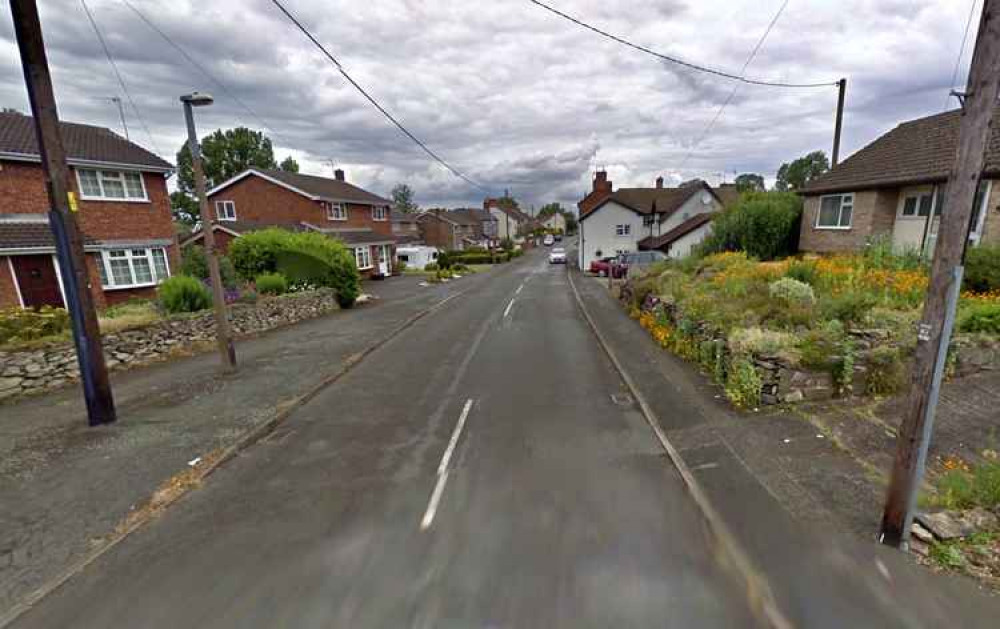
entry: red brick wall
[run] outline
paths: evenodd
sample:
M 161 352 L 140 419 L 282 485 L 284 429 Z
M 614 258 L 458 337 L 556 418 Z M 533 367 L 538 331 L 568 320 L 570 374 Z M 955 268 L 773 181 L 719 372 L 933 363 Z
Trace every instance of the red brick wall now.
M 453 233 L 453 224 L 429 215 L 420 219 L 419 223 L 421 234 L 425 244 L 443 249 L 450 250 L 455 247 L 455 239 Z
M 13 277 L 7 257 L 0 256 L 0 309 L 19 307 L 20 306 Z

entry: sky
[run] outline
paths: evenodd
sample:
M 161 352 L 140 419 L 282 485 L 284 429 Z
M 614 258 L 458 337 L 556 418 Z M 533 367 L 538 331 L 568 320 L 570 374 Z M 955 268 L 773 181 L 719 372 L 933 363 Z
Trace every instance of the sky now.
M 526 208 L 555 201 L 572 208 L 590 188 L 594 169 L 605 168 L 616 187 L 651 186 L 658 175 L 672 185 L 697 176 L 715 185 L 745 171 L 763 174 L 770 184 L 780 164 L 814 150 L 831 151 L 837 88 L 793 89 L 744 85 L 670 64 L 597 35 L 523 0 L 282 0 L 360 85 L 438 155 L 486 189 L 473 187 L 433 160 L 370 105 L 269 0 L 128 0 L 210 73 L 225 89 L 202 74 L 120 0 L 87 0 L 136 106 L 130 107 L 78 0 L 38 0 L 61 119 L 123 130 L 112 96 L 122 96 L 130 138 L 173 163 L 186 134 L 178 95 L 195 90 L 212 92 L 216 104 L 196 111 L 200 134 L 243 125 L 263 131 L 273 140 L 278 161 L 291 154 L 305 173 L 332 176 L 333 167 L 344 169 L 350 182 L 387 197 L 395 184 L 408 183 L 422 207 L 480 206 L 484 197 L 509 191 Z M 842 156 L 851 154 L 900 122 L 955 107 L 948 97 L 972 0 L 791 0 L 744 75 L 776 82 L 829 82 L 848 78 Z M 566 13 L 656 51 L 737 74 L 784 0 L 545 0 Z M 0 4 L 0 106 L 30 111 L 7 2 Z M 977 10 L 954 84 L 964 86 L 981 3 Z M 708 133 L 709 125 L 727 99 L 730 103 Z

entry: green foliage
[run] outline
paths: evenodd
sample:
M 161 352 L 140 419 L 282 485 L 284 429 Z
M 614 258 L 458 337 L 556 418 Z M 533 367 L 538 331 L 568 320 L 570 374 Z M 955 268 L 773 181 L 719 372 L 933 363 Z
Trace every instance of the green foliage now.
M 737 328 L 729 334 L 729 345 L 734 354 L 762 356 L 775 356 L 783 353 L 792 348 L 796 340 L 793 334 L 778 331 L 763 329 L 759 327 Z
M 755 173 L 745 173 L 738 175 L 735 179 L 735 184 L 737 189 L 740 193 L 749 192 L 762 192 L 766 189 L 764 177 Z
M 836 367 L 835 358 L 840 352 L 845 336 L 842 325 L 838 322 L 832 321 L 819 328 L 808 331 L 799 342 L 798 347 L 802 365 L 808 368 L 818 370 L 832 370 Z
M 437 263 L 431 262 L 433 263 L 429 263 L 424 266 L 424 271 L 437 271 L 439 267 Z
M 400 212 L 409 213 L 418 211 L 419 207 L 414 201 L 414 192 L 406 183 L 399 183 L 391 190 L 391 196 L 393 203 L 393 209 Z
M 279 165 L 280 170 L 287 172 L 298 173 L 300 169 L 299 165 L 295 159 L 291 156 L 287 156 Z
M 170 201 L 171 211 L 175 221 L 188 225 L 192 225 L 197 221 L 200 216 L 200 209 L 197 200 L 192 196 L 184 192 L 178 190 L 170 193 Z
M 977 333 L 986 333 L 1000 335 L 1000 302 L 985 302 L 964 308 L 958 322 L 958 328 L 960 332 Z
M 443 251 L 438 254 L 437 263 L 439 269 L 450 269 L 453 264 L 453 257 L 455 254 L 448 251 Z
M 971 467 L 969 471 L 959 469 L 949 470 L 940 476 L 937 483 L 938 492 L 932 502 L 937 505 L 949 509 L 966 509 L 978 506 L 993 510 L 1000 505 L 1000 461 L 987 461 Z
M 535 218 L 542 220 L 556 213 L 565 214 L 566 212 L 558 202 L 554 202 L 543 205 L 539 210 Z
M 505 251 L 510 252 L 514 251 L 515 245 L 513 241 L 510 237 L 504 237 L 500 242 L 500 247 Z
M 212 296 L 208 288 L 199 280 L 191 276 L 179 274 L 165 280 L 159 287 L 158 292 L 160 301 L 164 310 L 170 314 L 195 312 L 209 308 L 212 303 Z
M 866 393 L 873 395 L 888 395 L 894 393 L 902 386 L 904 377 L 902 356 L 900 350 L 896 347 L 890 345 L 877 347 L 867 356 L 867 374 L 865 383 Z
M 47 337 L 59 335 L 69 330 L 72 322 L 66 309 L 44 306 L 37 310 L 16 308 L 0 310 L 0 344 L 17 343 L 42 339 Z
M 916 247 L 910 247 L 901 252 L 897 252 L 894 247 L 891 236 L 885 235 L 880 235 L 868 239 L 862 251 L 863 258 L 866 265 L 871 268 L 894 271 L 917 270 L 925 265 L 920 253 L 920 249 Z
M 955 569 L 963 567 L 966 563 L 966 560 L 958 545 L 950 542 L 936 542 L 931 545 L 929 553 L 930 558 L 941 567 Z
M 699 254 L 705 255 L 727 251 L 745 251 L 748 256 L 764 260 L 770 260 L 792 254 L 796 248 L 802 207 L 802 199 L 793 193 L 769 192 L 744 194 L 738 203 L 723 211 L 713 222 L 712 230 L 699 248 Z
M 753 364 L 748 358 L 741 356 L 734 356 L 727 371 L 725 390 L 726 395 L 735 406 L 742 408 L 751 408 L 759 405 L 761 392 L 762 382 Z
M 771 297 L 782 301 L 788 304 L 795 304 L 810 305 L 814 303 L 816 299 L 812 287 L 807 283 L 789 277 L 785 277 L 769 284 L 769 292 Z
M 777 173 L 775 189 L 779 191 L 792 191 L 801 190 L 808 182 L 829 170 L 829 161 L 824 151 L 814 151 L 789 163 L 783 163 Z
M 815 261 L 809 260 L 793 260 L 789 265 L 785 275 L 787 277 L 812 286 L 816 285 L 819 278 L 819 273 Z
M 256 290 L 261 294 L 270 295 L 281 295 L 288 291 L 288 282 L 284 275 L 276 273 L 258 276 L 255 281 Z
M 181 273 L 203 280 L 209 280 L 209 271 L 207 259 L 203 247 L 195 245 L 190 245 L 182 250 Z M 223 286 L 230 289 L 237 287 L 237 274 L 232 261 L 226 256 L 218 256 L 219 268 Z
M 219 129 L 201 140 L 202 161 L 208 189 L 250 168 L 273 169 L 277 168 L 273 152 L 272 142 L 261 132 L 244 127 L 223 131 Z M 182 192 L 193 195 L 195 191 L 195 186 L 191 155 L 186 141 L 176 156 L 178 172 L 178 186 Z
M 828 320 L 835 320 L 847 324 L 859 323 L 863 321 L 868 313 L 877 303 L 876 297 L 866 292 L 859 290 L 852 290 L 836 295 L 831 295 L 821 300 L 820 307 L 823 317 Z
M 1000 291 L 1000 245 L 981 245 L 969 249 L 966 256 L 963 283 L 964 290 L 980 293 L 995 291 Z

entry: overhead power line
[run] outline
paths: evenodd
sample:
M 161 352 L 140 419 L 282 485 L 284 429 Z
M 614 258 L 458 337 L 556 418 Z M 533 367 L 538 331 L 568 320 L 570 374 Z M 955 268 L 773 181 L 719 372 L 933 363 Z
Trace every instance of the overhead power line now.
M 951 102 L 952 90 L 954 89 L 969 33 L 972 20 L 975 14 L 975 10 L 978 0 L 972 0 L 966 24 L 951 78 L 948 88 L 949 92 L 945 100 L 944 110 L 948 109 Z
M 330 60 L 345 79 L 354 87 L 377 109 L 405 135 L 421 148 L 427 154 L 453 174 L 473 186 L 488 193 L 490 192 L 486 187 L 473 180 L 451 165 L 437 154 L 411 132 L 389 112 L 344 70 L 340 63 L 282 4 L 279 0 L 271 0 L 292 23 Z
M 735 85 L 712 119 L 692 146 L 689 151 L 680 164 L 680 168 L 684 167 L 690 158 L 701 143 L 710 133 L 719 119 L 734 97 L 740 85 Z M 787 6 L 790 0 L 784 0 L 784 1 L 748 56 L 740 71 L 741 75 L 745 72 L 756 56 L 766 40 L 775 25 Z
M 233 101 L 253 118 L 256 122 L 288 147 L 293 145 L 284 138 L 262 117 L 258 114 L 206 68 L 196 60 L 182 47 L 142 12 L 128 0 L 120 0 L 123 4 L 135 13 L 137 17 L 171 46 L 205 77 L 214 84 Z
M 813 88 L 834 86 L 838 83 L 834 81 L 803 83 L 780 82 L 752 79 L 742 76 L 742 70 L 739 75 L 712 68 L 684 60 L 674 56 L 660 53 L 638 44 L 633 43 L 623 38 L 591 25 L 538 0 L 527 0 L 530 2 L 556 15 L 587 29 L 626 46 L 653 56 L 661 60 L 701 72 L 706 73 L 752 85 L 792 88 Z
M 156 153 L 160 153 L 152 134 L 149 129 L 140 111 L 132 97 L 103 36 L 85 0 L 81 0 L 81 4 L 106 56 L 119 84 L 136 116 L 149 139 L 151 145 Z

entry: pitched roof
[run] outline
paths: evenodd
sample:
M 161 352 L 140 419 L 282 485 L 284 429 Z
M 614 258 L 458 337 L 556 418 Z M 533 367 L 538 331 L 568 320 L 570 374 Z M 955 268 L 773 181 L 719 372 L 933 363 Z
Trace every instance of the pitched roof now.
M 173 170 L 172 165 L 156 155 L 136 144 L 103 127 L 61 121 L 60 127 L 68 161 L 72 163 L 94 162 L 145 167 L 157 171 Z M 36 161 L 40 159 L 33 117 L 16 113 L 0 113 L 0 158 Z
M 9 214 L 5 215 L 0 214 L 0 250 L 42 249 L 47 250 L 54 249 L 55 244 L 51 229 L 46 216 L 42 215 Z M 93 238 L 84 234 L 84 245 L 90 245 L 97 244 Z
M 640 250 L 657 250 L 672 243 L 712 220 L 718 213 L 710 213 L 706 212 L 697 214 L 686 220 L 667 232 L 655 237 L 651 236 L 640 240 L 637 244 Z
M 496 219 L 488 211 L 476 208 L 460 208 L 449 211 L 449 215 L 457 222 L 461 224 L 478 224 L 484 221 L 491 221 Z
M 396 237 L 375 232 L 371 230 L 346 230 L 342 231 L 332 230 L 320 230 L 320 232 L 326 235 L 341 240 L 345 245 L 382 244 L 390 244 L 396 242 Z
M 391 210 L 390 217 L 391 222 L 398 223 L 405 223 L 416 222 L 419 217 L 419 213 L 415 212 L 404 212 L 397 210 Z
M 741 195 L 735 184 L 727 184 L 725 183 L 711 189 L 719 199 L 723 207 L 729 207 L 738 201 Z
M 961 114 L 960 109 L 901 123 L 822 175 L 809 182 L 800 192 L 806 195 L 917 183 L 926 183 L 946 180 L 955 158 Z M 985 174 L 992 175 L 1000 174 L 1000 131 L 997 125 L 992 128 L 986 151 Z M 1000 112 L 999 107 L 994 112 L 995 119 Z
M 211 189 L 207 194 L 212 195 L 225 188 L 251 175 L 256 175 L 314 199 L 355 203 L 367 205 L 391 205 L 391 201 L 355 186 L 344 181 L 311 175 L 275 170 L 253 168 L 245 171 Z
M 703 181 L 698 185 L 690 185 L 673 188 L 622 188 L 611 193 L 587 212 L 580 216 L 581 221 L 611 200 L 640 214 L 651 214 L 655 206 L 656 212 L 662 214 L 664 219 L 677 210 L 696 193 L 702 191 L 707 191 L 719 200 L 718 195 Z

